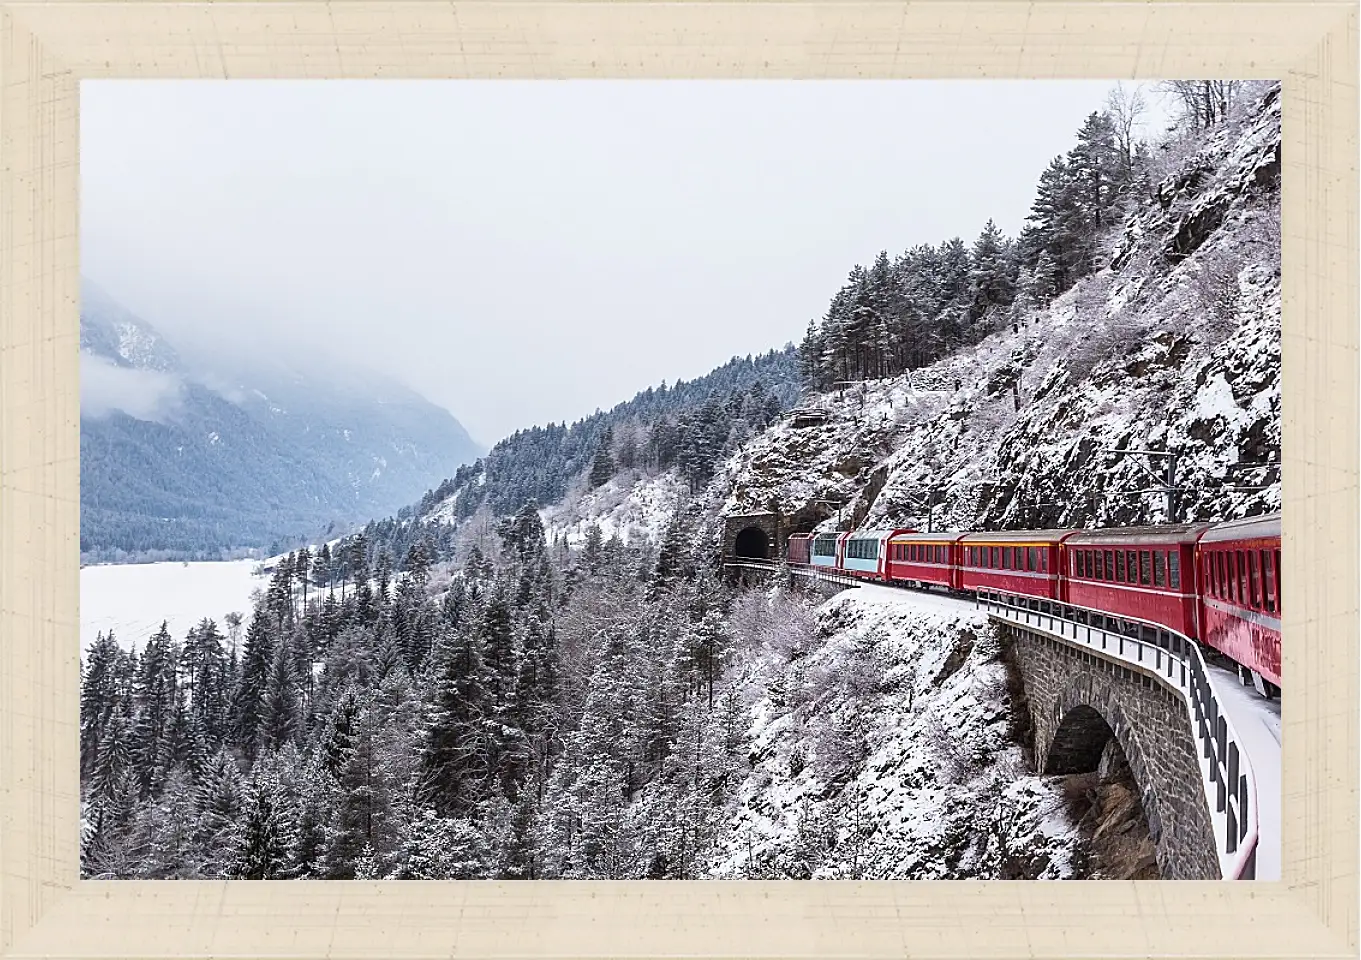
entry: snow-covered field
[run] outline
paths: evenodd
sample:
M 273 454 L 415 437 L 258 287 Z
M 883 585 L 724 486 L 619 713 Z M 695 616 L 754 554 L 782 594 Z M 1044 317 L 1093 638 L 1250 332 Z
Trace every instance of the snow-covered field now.
M 99 632 L 113 631 L 121 647 L 143 647 L 165 620 L 170 634 L 180 641 L 193 625 L 206 617 L 214 619 L 225 634 L 223 619 L 227 613 L 236 612 L 249 617 L 252 591 L 266 587 L 267 581 L 251 574 L 260 561 L 243 560 L 226 562 L 170 562 L 149 564 L 93 565 L 80 569 L 80 636 L 82 653 L 90 647 Z

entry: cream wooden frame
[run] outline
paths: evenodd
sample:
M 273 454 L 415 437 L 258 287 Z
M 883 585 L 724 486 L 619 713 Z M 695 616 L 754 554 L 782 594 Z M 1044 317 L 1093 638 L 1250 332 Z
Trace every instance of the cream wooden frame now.
M 575 2 L 69 2 L 0 2 L 0 957 L 915 957 L 1121 957 L 1329 958 L 1357 956 L 1358 423 L 1357 414 L 1357 8 L 1353 3 L 1153 2 Z M 654 77 L 1135 77 L 1266 76 L 1284 81 L 1284 457 L 1287 672 L 1292 681 L 1284 710 L 1284 879 L 1278 883 L 901 883 L 799 882 L 632 883 L 96 882 L 77 880 L 78 476 L 78 91 L 81 78 Z

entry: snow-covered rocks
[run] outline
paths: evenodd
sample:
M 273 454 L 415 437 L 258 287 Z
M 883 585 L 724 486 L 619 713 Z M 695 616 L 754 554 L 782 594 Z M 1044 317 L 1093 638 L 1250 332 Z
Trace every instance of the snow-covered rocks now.
M 1057 787 L 1030 774 L 1015 732 L 1017 708 L 998 642 L 985 618 L 967 602 L 866 586 L 839 594 L 817 611 L 815 635 L 790 645 L 786 636 L 772 636 L 746 686 L 753 715 L 751 772 L 743 783 L 728 838 L 710 868 L 713 876 L 726 877 L 913 878 L 1061 878 L 1074 876 L 1082 842 Z

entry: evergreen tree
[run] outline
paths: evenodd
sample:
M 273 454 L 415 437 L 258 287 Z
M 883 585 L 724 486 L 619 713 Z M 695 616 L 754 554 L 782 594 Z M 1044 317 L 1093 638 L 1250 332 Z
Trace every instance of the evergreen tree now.
M 87 660 L 83 666 L 80 708 L 80 773 L 83 782 L 89 778 L 95 766 L 98 748 L 111 718 L 118 707 L 119 694 L 118 679 L 118 664 L 121 654 L 111 631 L 107 633 L 100 632 L 89 651 Z
M 161 628 L 149 641 L 138 666 L 135 690 L 135 720 L 132 732 L 131 754 L 139 795 L 146 797 L 158 792 L 161 783 L 173 765 L 173 747 L 169 737 L 169 730 L 176 704 L 177 689 L 176 666 L 177 652 L 163 621 Z
M 267 616 L 258 608 L 248 627 L 242 658 L 240 679 L 236 692 L 234 711 L 237 741 L 247 758 L 252 760 L 261 746 L 260 728 L 265 694 L 268 687 L 269 674 L 275 658 L 275 640 Z
M 602 436 L 589 475 L 589 484 L 592 489 L 598 487 L 609 481 L 615 472 L 615 463 L 611 452 L 612 438 L 612 432 L 607 427 Z

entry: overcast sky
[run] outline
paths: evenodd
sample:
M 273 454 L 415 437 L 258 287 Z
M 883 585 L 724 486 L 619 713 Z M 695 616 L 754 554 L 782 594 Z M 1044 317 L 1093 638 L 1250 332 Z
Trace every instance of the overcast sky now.
M 395 376 L 451 412 L 487 446 L 519 427 L 579 418 L 658 382 L 698 376 L 730 358 L 798 341 L 857 262 L 958 235 L 971 241 L 991 216 L 1008 236 L 1019 231 L 1044 165 L 1068 148 L 1085 115 L 1101 107 L 1111 83 L 1058 81 L 742 82 L 84 81 L 81 88 L 82 272 L 175 341 L 259 343 L 262 350 L 308 350 L 323 342 L 344 357 Z

